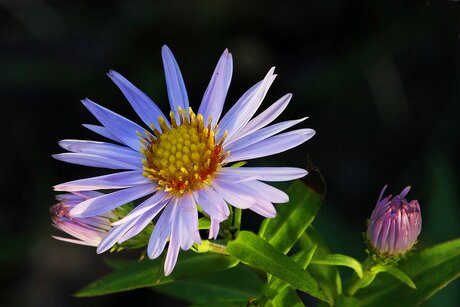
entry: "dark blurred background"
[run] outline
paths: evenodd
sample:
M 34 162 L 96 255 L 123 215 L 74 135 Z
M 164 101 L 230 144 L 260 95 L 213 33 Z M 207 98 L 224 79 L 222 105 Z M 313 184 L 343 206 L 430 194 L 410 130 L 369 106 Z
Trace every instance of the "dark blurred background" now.
M 126 100 L 105 74 L 110 69 L 117 70 L 142 89 L 166 112 L 168 106 L 160 49 L 164 43 L 171 47 L 181 67 L 192 104 L 196 110 L 221 52 L 228 47 L 234 56 L 234 73 L 226 109 L 247 89 L 262 78 L 271 66 L 276 66 L 279 75 L 264 103 L 264 108 L 288 91 L 295 94 L 282 119 L 310 116 L 302 126 L 315 128 L 317 135 L 298 149 L 250 163 L 305 167 L 308 154 L 327 180 L 327 197 L 315 223 L 334 252 L 349 254 L 360 259 L 365 257 L 361 233 L 383 185 L 389 184 L 389 192 L 398 193 L 407 185 L 414 186 L 408 198 L 417 198 L 421 202 L 424 223 L 419 245 L 423 247 L 457 237 L 460 233 L 459 182 L 460 55 L 459 24 L 460 3 L 453 1 L 305 1 L 272 3 L 267 1 L 109 1 L 74 1 L 0 0 L 0 128 L 1 134 L 0 295 L 0 306 L 111 306 L 132 304 L 134 300 L 137 306 L 181 306 L 185 304 L 146 290 L 88 299 L 73 299 L 72 293 L 110 270 L 92 248 L 76 246 L 53 240 L 49 235 L 58 233 L 50 225 L 49 206 L 54 203 L 53 185 L 64 181 L 103 174 L 101 170 L 65 164 L 52 159 L 50 155 L 61 151 L 56 143 L 63 138 L 101 139 L 82 127 L 81 123 L 97 123 L 78 101 L 86 96 L 119 113 L 138 121 Z M 433 298 L 426 306 L 460 306 L 458 280 Z M 260 221 L 254 214 L 245 213 L 243 227 L 256 230 Z

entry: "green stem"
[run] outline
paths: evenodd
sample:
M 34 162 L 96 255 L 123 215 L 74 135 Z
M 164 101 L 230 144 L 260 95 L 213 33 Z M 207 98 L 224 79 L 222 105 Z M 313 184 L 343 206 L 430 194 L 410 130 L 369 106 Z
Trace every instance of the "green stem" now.
M 347 296 L 352 296 L 360 289 L 367 286 L 368 285 L 373 281 L 376 275 L 376 273 L 372 270 L 375 265 L 370 259 L 371 258 L 366 258 L 364 262 L 363 263 L 363 269 L 364 273 L 362 278 L 361 279 L 355 274 L 352 279 L 351 283 L 345 292 Z
M 207 244 L 209 249 L 208 250 L 209 252 L 226 255 L 230 255 L 229 254 L 226 249 L 226 246 L 224 245 L 219 244 L 211 242 L 208 242 Z
M 234 210 L 233 227 L 234 227 L 238 230 L 240 230 L 242 215 L 242 209 L 238 208 L 234 208 Z
M 359 277 L 355 275 L 352 283 L 348 289 L 346 291 L 346 295 L 348 296 L 352 296 L 361 288 L 362 284 L 362 279 L 359 279 Z M 364 278 L 366 275 L 363 276 L 363 277 Z

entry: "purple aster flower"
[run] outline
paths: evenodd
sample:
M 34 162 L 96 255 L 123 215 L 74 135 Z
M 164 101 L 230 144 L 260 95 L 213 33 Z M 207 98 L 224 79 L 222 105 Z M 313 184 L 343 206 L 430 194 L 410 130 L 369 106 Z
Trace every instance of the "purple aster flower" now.
M 115 214 L 109 211 L 96 216 L 82 218 L 76 217 L 71 217 L 69 213 L 75 206 L 86 200 L 103 195 L 104 194 L 93 191 L 84 191 L 58 195 L 55 197 L 59 202 L 50 208 L 50 210 L 52 217 L 53 226 L 60 230 L 65 232 L 76 239 L 53 236 L 53 238 L 63 241 L 77 244 L 97 247 L 105 236 L 112 228 L 111 223 L 118 219 Z
M 376 206 L 372 213 L 367 231 L 367 236 L 371 245 L 379 254 L 391 256 L 397 256 L 403 254 L 412 248 L 416 242 L 417 238 L 421 231 L 422 221 L 419 203 L 416 199 L 408 202 L 405 198 L 411 187 L 407 187 L 398 195 L 393 198 L 389 195 L 382 199 L 384 193 L 387 187 L 386 185 L 382 190 Z
M 226 49 L 218 62 L 197 113 L 191 110 L 182 75 L 175 59 L 168 46 L 163 46 L 162 53 L 168 95 L 171 108 L 168 119 L 151 99 L 117 72 L 111 71 L 107 74 L 122 92 L 145 125 L 147 129 L 87 99 L 81 101 L 102 125 L 83 125 L 89 129 L 117 143 L 74 140 L 62 140 L 59 145 L 70 152 L 54 155 L 56 159 L 75 164 L 121 170 L 117 173 L 63 183 L 54 187 L 58 191 L 80 191 L 106 189 L 119 189 L 114 192 L 85 201 L 74 207 L 70 212 L 73 217 L 88 217 L 98 215 L 131 201 L 147 196 L 149 197 L 123 219 L 115 223 L 113 228 L 97 248 L 99 253 L 106 251 L 116 243 L 121 243 L 136 235 L 161 212 L 151 235 L 147 250 L 149 258 L 154 259 L 160 255 L 169 241 L 164 270 L 166 275 L 170 274 L 176 262 L 179 249 L 187 250 L 195 243 L 199 244 L 201 240 L 198 230 L 198 208 L 212 219 L 208 238 L 216 238 L 219 231 L 219 224 L 229 216 L 228 204 L 241 209 L 249 209 L 265 217 L 273 218 L 277 213 L 272 203 L 283 203 L 288 201 L 288 195 L 262 181 L 289 181 L 304 176 L 308 173 L 303 169 L 287 167 L 228 167 L 232 163 L 277 154 L 299 145 L 311 138 L 316 132 L 311 129 L 302 129 L 281 133 L 285 130 L 305 120 L 305 118 L 268 125 L 278 117 L 288 105 L 292 95 L 287 94 L 253 118 L 276 76 L 273 67 L 265 77 L 246 92 L 222 118 L 221 114 L 232 76 L 232 56 Z

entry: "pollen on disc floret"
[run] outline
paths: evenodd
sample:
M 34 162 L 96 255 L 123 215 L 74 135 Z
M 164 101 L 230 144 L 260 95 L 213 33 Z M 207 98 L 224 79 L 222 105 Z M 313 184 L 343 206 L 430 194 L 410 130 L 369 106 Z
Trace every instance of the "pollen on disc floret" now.
M 196 115 L 190 107 L 188 111 L 178 108 L 180 123 L 176 123 L 174 113 L 170 112 L 172 127 L 168 126 L 163 117 L 159 117 L 159 123 L 162 133 L 152 126 L 154 133 L 146 132 L 146 136 L 142 136 L 142 143 L 141 152 L 144 156 L 143 163 L 143 175 L 158 183 L 158 189 L 181 195 L 186 191 L 199 190 L 204 184 L 208 184 L 212 178 L 221 166 L 224 159 L 228 152 L 223 152 L 223 144 L 226 134 L 216 145 L 215 134 L 218 125 L 212 127 L 211 118 L 208 120 L 208 124 L 205 128 L 202 114 Z

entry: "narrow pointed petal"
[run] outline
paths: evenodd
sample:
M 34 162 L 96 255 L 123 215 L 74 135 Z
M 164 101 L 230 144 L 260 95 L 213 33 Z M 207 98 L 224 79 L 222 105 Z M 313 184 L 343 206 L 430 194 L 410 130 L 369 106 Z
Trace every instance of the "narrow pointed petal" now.
M 216 139 L 221 139 L 224 134 L 226 130 L 230 130 L 233 124 L 239 113 L 242 109 L 254 95 L 261 85 L 263 81 L 259 81 L 243 94 L 227 113 L 223 116 L 222 120 L 218 123 L 219 129 L 216 135 Z
M 401 199 L 405 198 L 405 197 L 409 192 L 411 188 L 411 186 L 407 186 L 400 194 L 399 196 Z
M 276 210 L 273 205 L 273 204 L 267 201 L 259 199 L 254 205 L 250 207 L 250 211 L 251 210 L 267 218 L 274 218 L 276 215 Z
M 225 150 L 229 150 L 230 152 L 238 150 L 252 145 L 265 139 L 281 132 L 305 120 L 307 117 L 296 120 L 293 120 L 281 122 L 259 130 L 237 140 L 228 145 L 225 146 Z
M 51 156 L 56 159 L 64 162 L 82 165 L 93 167 L 107 168 L 112 169 L 118 169 L 135 170 L 139 168 L 139 167 L 117 160 L 109 158 L 88 154 L 75 153 L 63 153 L 59 154 L 55 154 Z
M 146 184 L 139 186 L 128 188 L 98 197 L 87 200 L 74 207 L 70 212 L 71 215 L 77 217 L 87 217 L 97 215 L 105 212 L 152 193 L 156 190 L 156 184 Z
M 270 202 L 277 203 L 285 203 L 289 201 L 289 196 L 284 192 L 272 186 L 262 182 L 256 180 L 252 181 L 243 182 L 240 184 L 252 190 L 252 195 L 258 195 L 257 199 L 263 199 Z
M 287 150 L 297 146 L 303 143 L 315 135 L 315 131 L 311 129 L 300 129 L 298 130 L 292 131 L 277 135 L 264 140 L 253 145 L 231 153 L 225 160 L 226 163 L 230 162 L 246 160 L 267 156 L 273 155 Z
M 71 181 L 54 186 L 54 191 L 84 191 L 104 189 L 118 189 L 145 184 L 152 182 L 149 179 L 142 175 L 142 171 L 127 171 L 118 173 L 94 177 Z
M 71 204 L 69 205 L 74 205 L 79 203 L 87 199 L 103 195 L 105 194 L 99 192 L 93 191 L 78 191 L 80 192 L 76 192 L 61 194 L 59 194 L 55 196 L 56 200 L 60 202 L 65 202 Z
M 138 217 L 151 209 L 158 204 L 163 202 L 163 201 L 167 195 L 167 193 L 163 191 L 159 191 L 154 194 L 154 195 L 150 197 L 132 210 L 130 213 L 120 220 L 117 221 L 111 224 L 114 225 L 118 225 L 126 223 Z M 170 200 L 170 199 L 169 196 L 165 201 L 167 204 Z
M 91 246 L 95 247 L 99 244 L 97 243 L 87 242 L 76 239 L 67 238 L 55 236 L 53 236 L 51 237 L 57 240 L 70 243 L 87 246 Z
M 122 225 L 116 226 L 106 235 L 99 245 L 97 249 L 98 254 L 102 253 L 106 251 L 116 244 L 119 239 L 132 227 L 137 223 L 137 218 L 136 220 L 132 220 L 128 223 Z
M 149 127 L 152 123 L 157 129 L 161 129 L 158 123 L 158 117 L 162 117 L 167 120 L 165 116 L 154 102 L 144 93 L 116 71 L 110 70 L 108 74 L 112 81 L 117 85 L 129 102 L 135 111 L 145 124 Z
M 209 187 L 205 187 L 200 190 L 195 192 L 194 193 L 194 197 L 199 206 L 203 209 L 205 213 L 211 217 L 222 221 L 223 220 L 227 219 L 229 215 L 229 211 L 228 206 L 224 199 L 213 189 Z
M 110 132 L 118 137 L 123 143 L 137 151 L 139 150 L 141 144 L 139 140 L 140 136 L 136 133 L 143 133 L 144 129 L 138 125 L 122 116 L 114 112 L 95 103 L 88 99 L 84 99 L 82 102 L 89 111 L 107 128 Z
M 209 231 L 209 239 L 216 239 L 218 235 L 220 227 L 220 223 L 221 221 L 217 219 L 211 217 L 211 223 Z
M 381 201 L 383 197 L 383 195 L 386 190 L 388 186 L 389 185 L 385 185 L 381 191 L 381 192 L 377 201 L 377 203 L 378 205 Z
M 79 153 L 90 154 L 109 158 L 119 160 L 126 163 L 130 164 L 134 166 L 142 167 L 142 162 L 143 156 L 138 152 L 128 147 L 113 144 L 104 142 L 91 141 L 83 140 L 75 140 L 67 139 L 59 142 L 60 146 L 65 149 L 72 152 Z
M 82 224 L 77 222 L 73 223 L 69 222 L 70 223 L 59 223 L 59 225 L 53 225 L 57 228 L 61 230 L 75 238 L 81 241 L 91 244 L 91 246 L 97 246 L 102 239 L 102 238 L 107 232 L 103 230 L 98 230 L 97 228 L 91 227 L 91 228 L 87 225 Z
M 203 115 L 205 126 L 207 125 L 208 117 L 212 117 L 213 124 L 217 124 L 219 120 L 231 80 L 233 69 L 232 55 L 226 49 L 220 58 L 218 62 L 199 108 L 198 113 Z
M 187 93 L 183 78 L 180 70 L 176 60 L 170 49 L 165 44 L 161 50 L 167 88 L 168 96 L 171 108 L 175 115 L 178 125 L 179 123 L 179 115 L 177 111 L 178 107 L 188 111 L 189 106 L 189 102 Z
M 248 122 L 259 108 L 269 89 L 271 85 L 276 77 L 273 73 L 274 73 L 274 66 L 267 74 L 263 80 L 260 85 L 254 93 L 248 100 L 245 104 L 238 107 L 230 110 L 232 119 L 226 126 L 225 129 L 228 130 L 228 135 L 225 141 L 229 145 L 233 140 L 233 136 L 235 136 Z
M 150 259 L 154 259 L 158 257 L 163 251 L 167 242 L 168 237 L 170 236 L 172 224 L 176 216 L 177 205 L 177 199 L 170 202 L 166 207 L 155 225 L 151 235 L 147 249 L 148 256 Z
M 285 109 L 289 103 L 293 95 L 289 93 L 285 95 L 278 100 L 265 110 L 257 116 L 249 121 L 240 132 L 236 135 L 234 139 L 238 139 L 247 135 L 264 127 L 269 124 L 277 118 Z
M 198 229 L 198 212 L 195 201 L 190 193 L 186 195 L 183 195 L 178 204 L 178 209 L 179 211 L 176 218 L 179 218 L 178 229 L 177 229 L 180 242 L 180 245 L 183 250 L 188 250 L 192 246 L 194 242 L 201 243 L 201 238 Z
M 219 172 L 222 174 L 232 174 L 236 176 L 245 177 L 265 181 L 274 181 L 272 182 L 288 181 L 296 179 L 301 178 L 309 173 L 305 170 L 300 168 L 288 167 L 241 167 L 237 168 L 227 167 L 223 167 Z
M 248 194 L 245 188 L 238 184 L 230 184 L 222 180 L 215 179 L 212 185 L 216 192 L 220 194 L 225 200 L 233 206 L 238 208 L 245 209 L 250 207 L 257 201 L 253 197 Z
M 227 184 L 227 188 L 237 191 L 242 194 L 244 193 L 253 197 L 256 201 L 262 199 L 270 202 L 279 203 L 285 203 L 289 201 L 288 195 L 284 192 L 272 186 L 257 180 L 243 180 L 230 174 L 220 174 L 215 180 L 221 184 L 223 182 Z
M 179 234 L 176 228 L 177 226 L 177 222 L 175 221 L 172 226 L 170 240 L 166 256 L 164 267 L 165 276 L 169 276 L 172 272 L 176 264 L 180 248 L 180 241 Z
M 162 201 L 153 206 L 150 207 L 150 209 L 140 216 L 135 225 L 124 234 L 118 241 L 120 244 L 126 241 L 140 233 L 158 214 L 168 203 L 168 201 Z
M 89 124 L 83 124 L 84 127 L 102 136 L 117 142 L 122 143 L 124 143 L 106 128 L 102 126 L 95 125 Z

